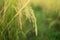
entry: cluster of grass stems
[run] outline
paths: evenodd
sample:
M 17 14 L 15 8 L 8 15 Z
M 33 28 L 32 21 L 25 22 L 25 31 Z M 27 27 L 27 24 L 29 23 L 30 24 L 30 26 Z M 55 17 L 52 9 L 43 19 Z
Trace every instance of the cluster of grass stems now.
M 36 18 L 33 11 L 31 6 L 30 5 L 30 0 L 0 0 L 2 1 L 1 4 L 3 5 L 0 5 L 1 6 L 0 9 L 1 7 L 0 12 L 0 40 L 18 40 L 20 38 L 19 35 L 23 34 L 22 36 L 26 36 L 26 35 L 30 30 L 32 28 L 28 29 L 27 28 L 28 27 L 30 27 L 28 25 L 24 24 L 29 21 L 29 23 L 30 23 L 34 24 L 32 26 L 35 31 L 36 37 L 37 35 L 37 29 Z M 25 28 L 27 29 L 26 32 L 24 33 L 23 30 L 24 27 L 27 27 Z M 27 26 L 23 26 L 25 25 Z

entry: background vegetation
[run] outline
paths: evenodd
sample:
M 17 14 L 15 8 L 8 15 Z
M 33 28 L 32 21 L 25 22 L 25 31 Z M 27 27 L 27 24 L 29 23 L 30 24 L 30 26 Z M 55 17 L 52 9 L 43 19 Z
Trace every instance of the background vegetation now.
M 60 40 L 60 0 L 0 0 L 0 40 Z

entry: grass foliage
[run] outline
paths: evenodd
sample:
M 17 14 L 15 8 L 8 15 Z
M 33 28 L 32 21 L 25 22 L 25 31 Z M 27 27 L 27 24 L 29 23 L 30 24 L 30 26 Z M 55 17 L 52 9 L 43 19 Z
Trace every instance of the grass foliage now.
M 50 0 L 52 1 L 48 0 L 43 0 L 45 1 L 41 0 L 0 0 L 0 40 L 60 40 L 60 5 L 59 0 Z

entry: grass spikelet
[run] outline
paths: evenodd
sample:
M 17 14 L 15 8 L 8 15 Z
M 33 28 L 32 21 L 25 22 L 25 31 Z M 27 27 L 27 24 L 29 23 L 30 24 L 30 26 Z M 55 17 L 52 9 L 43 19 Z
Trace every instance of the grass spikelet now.
M 17 32 L 16 34 L 18 34 L 20 30 L 22 31 L 23 30 L 23 22 L 25 21 L 23 20 L 23 16 L 25 16 L 26 17 L 26 20 L 28 20 L 33 23 L 33 28 L 35 28 L 36 37 L 38 33 L 37 33 L 37 24 L 36 24 L 36 17 L 35 17 L 34 13 L 30 5 L 30 0 L 24 0 L 22 1 L 22 0 L 13 0 L 13 1 L 12 0 L 4 0 L 4 6 L 3 7 L 4 7 L 3 10 L 4 12 L 3 12 L 3 17 L 2 17 L 2 31 L 0 33 L 2 33 L 0 35 L 3 35 L 4 34 L 5 30 L 8 32 L 8 36 L 10 38 L 10 35 L 12 35 L 13 32 L 15 31 L 12 32 L 11 30 L 15 30 Z M 15 23 L 16 23 L 17 26 L 15 26 Z M 16 27 L 16 29 L 13 28 L 13 27 Z M 18 23 L 16 23 L 18 21 Z M 11 30 L 10 30 L 11 27 Z M 18 35 L 16 36 L 17 37 Z M 19 27 L 17 28 L 17 27 Z M 18 30 L 18 29 L 20 29 Z M 2 10 L 1 10 L 2 11 Z M 0 13 L 1 13 L 1 12 Z M 24 12 L 24 13 L 23 13 Z M 15 20 L 16 20 L 16 21 Z M 14 22 L 15 21 L 15 22 Z M 13 24 L 14 23 L 14 24 Z M 13 26 L 14 25 L 14 26 Z M 16 29 L 17 29 L 17 30 Z M 12 38 L 11 38 L 12 39 Z

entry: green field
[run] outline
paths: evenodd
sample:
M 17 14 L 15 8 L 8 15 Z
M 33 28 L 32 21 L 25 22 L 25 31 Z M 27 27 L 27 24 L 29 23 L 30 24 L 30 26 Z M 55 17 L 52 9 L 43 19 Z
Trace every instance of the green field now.
M 0 0 L 0 40 L 60 40 L 60 0 Z

